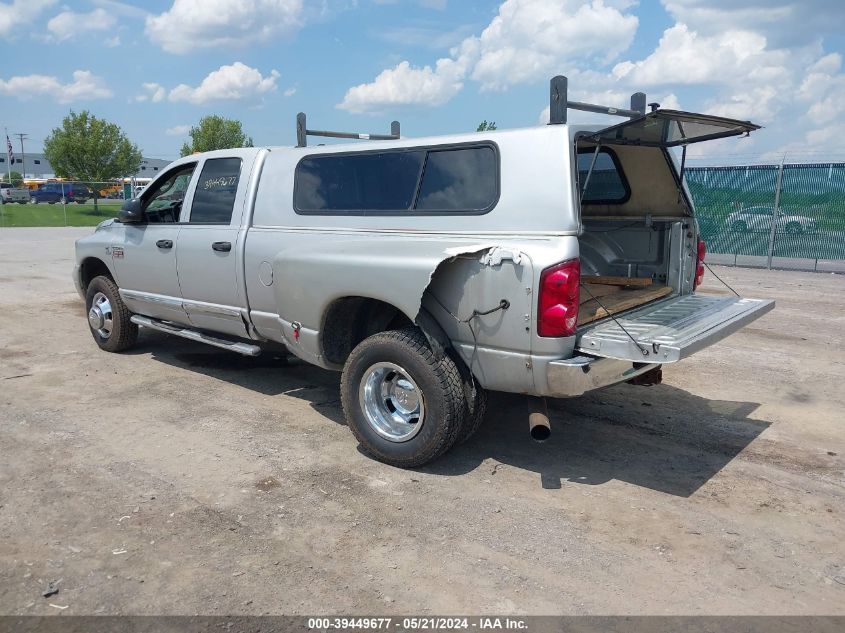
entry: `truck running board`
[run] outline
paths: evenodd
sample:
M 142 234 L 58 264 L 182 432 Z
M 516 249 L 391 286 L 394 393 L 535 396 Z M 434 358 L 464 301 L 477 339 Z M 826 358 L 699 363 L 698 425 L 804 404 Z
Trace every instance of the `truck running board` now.
M 178 325 L 164 322 L 139 315 L 132 315 L 130 320 L 139 326 L 153 329 L 184 338 L 249 356 L 257 356 L 262 352 L 259 346 L 237 341 L 233 341 L 213 336 L 194 330 L 188 329 Z

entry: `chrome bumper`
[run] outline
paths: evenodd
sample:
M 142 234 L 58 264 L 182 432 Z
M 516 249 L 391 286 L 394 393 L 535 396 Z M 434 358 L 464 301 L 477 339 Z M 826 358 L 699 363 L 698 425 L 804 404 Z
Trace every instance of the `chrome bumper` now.
M 548 389 L 548 393 L 542 394 L 551 397 L 572 397 L 581 395 L 589 391 L 629 380 L 652 369 L 659 367 L 660 363 L 634 363 L 630 361 L 581 355 L 569 359 L 552 361 L 547 364 L 546 374 Z

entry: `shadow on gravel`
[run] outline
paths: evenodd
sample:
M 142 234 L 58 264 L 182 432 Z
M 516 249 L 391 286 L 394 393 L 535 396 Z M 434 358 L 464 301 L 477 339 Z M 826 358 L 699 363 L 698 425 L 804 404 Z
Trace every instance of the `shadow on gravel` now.
M 339 389 L 340 374 L 324 370 L 288 356 L 280 349 L 277 354 L 267 350 L 257 357 L 249 357 L 166 334 L 148 330 L 142 330 L 138 345 L 124 354 L 150 354 L 154 360 L 195 372 L 269 396 L 287 395 L 307 401 L 313 409 L 333 422 L 346 425 L 341 408 Z
M 553 436 L 540 445 L 529 438 L 525 397 L 507 394 L 491 394 L 486 421 L 476 436 L 421 470 L 433 474 L 457 477 L 482 467 L 489 469 L 491 477 L 508 467 L 539 473 L 543 488 L 557 489 L 565 482 L 596 485 L 615 479 L 676 496 L 689 497 L 731 461 L 769 426 L 769 422 L 748 418 L 760 406 L 756 403 L 710 400 L 666 384 L 646 388 L 622 384 L 569 400 L 549 400 Z M 278 353 L 266 352 L 257 357 L 245 357 L 156 332 L 143 331 L 138 347 L 128 353 L 151 354 L 154 360 L 234 384 L 268 396 L 288 395 L 307 401 L 314 410 L 335 423 L 345 424 L 339 397 L 339 373 L 326 371 Z
M 549 400 L 552 435 L 546 443 L 538 444 L 529 438 L 525 398 L 508 394 L 493 394 L 490 399 L 487 418 L 478 435 L 464 445 L 455 448 L 442 459 L 425 468 L 426 472 L 447 475 L 460 475 L 480 467 L 489 468 L 491 477 L 506 468 L 512 467 L 539 473 L 543 488 L 558 489 L 564 481 L 596 486 L 614 479 L 673 495 L 687 497 L 693 494 L 760 435 L 771 423 L 748 418 L 760 406 L 754 403 L 709 400 L 665 384 L 651 387 L 639 387 L 623 384 L 567 400 Z

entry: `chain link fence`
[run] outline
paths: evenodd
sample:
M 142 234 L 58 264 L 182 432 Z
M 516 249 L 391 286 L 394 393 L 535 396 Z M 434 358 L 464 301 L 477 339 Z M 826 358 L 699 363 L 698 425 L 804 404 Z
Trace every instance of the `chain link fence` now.
M 122 181 L 92 182 L 60 181 L 59 180 L 35 183 L 29 182 L 16 183 L 12 192 L 6 193 L 0 211 L 0 227 L 74 226 L 94 226 L 106 219 L 115 218 L 125 199 L 130 198 L 140 189 L 140 185 Z
M 804 269 L 845 272 L 845 163 L 757 165 L 720 167 L 690 167 L 685 177 L 693 197 L 702 234 L 707 244 L 709 262 L 772 268 Z

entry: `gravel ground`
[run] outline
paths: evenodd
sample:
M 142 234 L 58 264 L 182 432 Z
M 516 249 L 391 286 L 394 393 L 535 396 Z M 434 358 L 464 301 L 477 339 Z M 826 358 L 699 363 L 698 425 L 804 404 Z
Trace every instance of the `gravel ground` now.
M 664 368 L 665 384 L 652 387 L 616 386 L 575 400 L 552 402 L 552 439 L 541 446 L 529 440 L 523 399 L 496 394 L 480 436 L 421 471 L 401 471 L 362 456 L 343 422 L 335 374 L 270 356 L 247 358 L 147 331 L 136 349 L 120 356 L 99 352 L 87 329 L 84 311 L 70 281 L 73 241 L 88 229 L 7 229 L 0 231 L 0 614 L 313 614 L 317 613 L 718 614 L 845 614 L 845 490 L 843 420 L 845 405 L 845 276 L 722 268 L 716 271 L 747 296 L 775 298 L 778 308 L 739 333 L 681 363 Z M 706 290 L 724 292 L 708 272 Z M 46 599 L 41 595 L 51 581 L 60 592 Z

